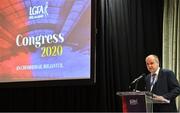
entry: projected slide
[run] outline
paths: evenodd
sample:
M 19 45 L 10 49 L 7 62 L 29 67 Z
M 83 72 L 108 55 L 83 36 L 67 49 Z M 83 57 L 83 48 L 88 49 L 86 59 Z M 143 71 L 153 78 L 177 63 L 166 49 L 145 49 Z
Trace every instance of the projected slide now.
M 0 0 L 0 82 L 8 82 L 27 81 L 46 80 L 50 80 L 79 79 L 90 78 L 90 74 L 91 30 L 91 0 Z

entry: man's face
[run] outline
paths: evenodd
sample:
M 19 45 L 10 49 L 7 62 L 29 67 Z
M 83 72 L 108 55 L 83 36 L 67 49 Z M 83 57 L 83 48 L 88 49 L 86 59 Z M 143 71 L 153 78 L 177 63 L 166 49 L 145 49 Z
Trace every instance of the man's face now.
M 154 73 L 155 73 L 159 66 L 159 64 L 155 59 L 153 56 L 148 56 L 150 57 L 147 57 L 146 61 L 146 65 L 149 72 Z

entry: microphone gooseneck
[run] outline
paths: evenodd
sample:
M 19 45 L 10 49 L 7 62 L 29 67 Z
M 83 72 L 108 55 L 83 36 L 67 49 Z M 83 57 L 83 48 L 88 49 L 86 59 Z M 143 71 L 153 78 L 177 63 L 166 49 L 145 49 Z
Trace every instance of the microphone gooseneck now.
M 133 84 L 137 81 L 139 80 L 147 74 L 144 73 L 142 74 L 137 78 L 132 81 L 131 84 Z
M 131 89 L 131 85 L 134 84 L 135 84 L 134 92 L 135 91 L 136 91 L 138 85 L 138 81 L 146 75 L 144 72 L 143 74 L 142 74 L 138 77 L 133 80 L 129 86 L 129 89 Z

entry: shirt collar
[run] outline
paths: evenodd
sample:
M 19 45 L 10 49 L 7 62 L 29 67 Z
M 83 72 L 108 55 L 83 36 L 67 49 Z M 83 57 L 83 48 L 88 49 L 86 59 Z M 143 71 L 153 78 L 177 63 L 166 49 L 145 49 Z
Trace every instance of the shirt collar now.
M 158 68 L 154 74 L 158 75 L 159 73 L 160 67 L 158 67 Z M 153 73 L 150 74 L 153 75 Z

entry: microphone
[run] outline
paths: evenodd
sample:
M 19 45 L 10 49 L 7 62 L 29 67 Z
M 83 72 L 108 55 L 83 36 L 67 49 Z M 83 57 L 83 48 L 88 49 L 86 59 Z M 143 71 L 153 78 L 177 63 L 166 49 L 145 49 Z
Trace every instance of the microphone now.
M 137 78 L 132 81 L 131 84 L 133 84 L 137 81 L 141 79 L 141 78 L 147 74 L 144 73 L 142 74 Z

